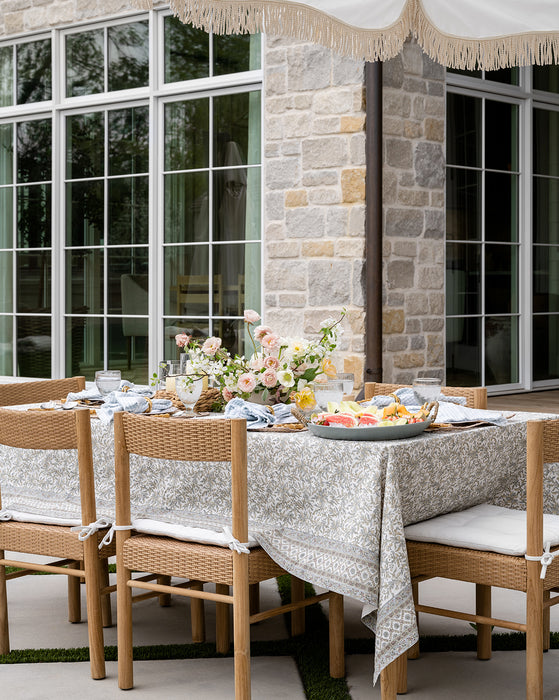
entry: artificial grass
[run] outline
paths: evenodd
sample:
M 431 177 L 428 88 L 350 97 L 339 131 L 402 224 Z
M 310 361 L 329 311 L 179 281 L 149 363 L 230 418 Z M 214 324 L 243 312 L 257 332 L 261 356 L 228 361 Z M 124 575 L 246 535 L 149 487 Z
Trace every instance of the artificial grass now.
M 351 700 L 351 696 L 345 679 L 332 679 L 329 674 L 328 620 L 320 605 L 316 604 L 306 608 L 306 631 L 304 635 L 280 640 L 251 642 L 251 655 L 255 657 L 262 656 L 291 656 L 297 664 L 307 700 Z M 192 644 L 150 645 L 133 647 L 134 660 L 169 660 L 207 658 L 223 658 L 233 654 L 217 654 L 214 643 L 198 643 Z M 89 662 L 89 647 L 65 649 L 36 649 L 14 650 L 5 655 L 0 655 L 0 664 L 71 662 Z M 460 636 L 420 636 L 421 652 L 465 651 L 476 652 L 476 635 L 469 634 Z M 526 645 L 525 633 L 502 633 L 492 635 L 492 650 L 497 651 L 524 650 Z M 345 639 L 345 654 L 374 654 L 374 638 Z M 277 579 L 279 593 L 283 604 L 290 601 L 290 577 L 286 575 Z M 105 646 L 105 657 L 107 661 L 117 661 L 117 646 Z M 551 632 L 550 649 L 559 649 L 559 632 Z M 305 592 L 307 597 L 315 594 L 312 586 L 306 583 Z M 286 624 L 289 624 L 290 614 L 285 614 Z

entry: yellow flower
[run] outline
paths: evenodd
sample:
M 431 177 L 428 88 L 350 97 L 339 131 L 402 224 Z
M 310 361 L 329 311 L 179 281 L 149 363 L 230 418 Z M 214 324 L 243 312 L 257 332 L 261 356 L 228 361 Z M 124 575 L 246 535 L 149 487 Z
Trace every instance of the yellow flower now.
M 337 369 L 329 358 L 324 358 L 321 364 L 321 371 L 331 378 L 335 378 L 337 375 Z
M 295 403 L 300 410 L 306 410 L 314 408 L 316 405 L 316 401 L 314 393 L 309 386 L 305 386 L 302 390 L 294 394 Z

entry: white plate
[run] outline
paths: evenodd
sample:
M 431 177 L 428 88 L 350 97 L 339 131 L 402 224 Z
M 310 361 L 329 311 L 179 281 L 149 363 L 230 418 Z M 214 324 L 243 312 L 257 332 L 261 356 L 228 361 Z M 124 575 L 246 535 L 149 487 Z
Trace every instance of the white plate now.
M 409 424 L 389 426 L 378 426 L 356 427 L 352 428 L 338 425 L 334 426 L 327 426 L 310 423 L 307 425 L 309 431 L 316 436 L 329 439 L 350 440 L 365 440 L 369 441 L 378 440 L 387 440 L 411 438 L 420 434 L 429 426 L 432 420 Z

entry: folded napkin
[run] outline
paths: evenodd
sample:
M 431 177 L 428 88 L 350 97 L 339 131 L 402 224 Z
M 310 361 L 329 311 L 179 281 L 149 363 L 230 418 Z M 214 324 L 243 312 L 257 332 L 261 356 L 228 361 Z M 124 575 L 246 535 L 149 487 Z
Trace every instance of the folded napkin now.
M 104 399 L 104 398 L 100 393 L 95 385 L 82 391 L 78 392 L 71 392 L 66 396 L 66 401 L 74 401 L 87 400 L 100 401 Z
M 173 406 L 172 401 L 165 399 L 149 399 L 131 392 L 122 392 L 113 392 L 106 396 L 104 404 L 97 410 L 97 416 L 101 422 L 107 424 L 113 421 L 114 413 L 126 411 L 139 414 L 146 413 L 155 414 L 164 413 L 170 410 Z
M 272 407 L 246 401 L 240 398 L 234 398 L 227 403 L 224 412 L 225 418 L 245 418 L 247 421 L 247 428 L 260 428 L 280 424 L 298 422 L 296 418 L 292 415 L 290 406 L 285 404 L 276 404 Z
M 122 380 L 119 391 L 124 392 L 129 392 L 137 395 L 151 398 L 154 394 L 153 389 L 147 386 L 138 385 L 132 383 L 127 380 Z
M 500 412 L 481 409 L 476 409 L 464 406 L 459 406 L 451 403 L 443 402 L 439 402 L 439 406 L 436 418 L 436 423 L 448 423 L 478 421 L 486 422 L 501 426 L 509 424 L 507 420 Z
M 412 387 L 402 387 L 394 392 L 404 406 L 409 407 L 420 407 L 423 403 L 417 395 Z M 384 407 L 389 405 L 394 402 L 393 396 L 383 395 L 376 395 L 366 402 L 361 403 L 364 407 L 372 405 L 380 407 Z M 438 401 L 462 405 L 466 404 L 466 397 L 458 397 L 446 396 L 441 393 Z

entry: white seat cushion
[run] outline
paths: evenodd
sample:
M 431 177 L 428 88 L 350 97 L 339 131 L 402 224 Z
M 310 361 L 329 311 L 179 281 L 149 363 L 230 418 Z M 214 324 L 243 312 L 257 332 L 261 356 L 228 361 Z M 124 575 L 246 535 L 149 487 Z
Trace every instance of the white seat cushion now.
M 9 513 L 13 521 L 39 524 L 68 526 L 77 526 L 82 524 L 81 519 L 77 518 L 62 518 L 41 514 L 36 514 L 17 511 L 7 508 L 3 512 Z
M 462 511 L 446 514 L 405 527 L 406 539 L 415 541 L 430 542 L 453 546 L 520 556 L 526 553 L 526 512 L 486 504 L 482 504 Z M 544 514 L 544 547 L 548 543 L 552 546 L 559 544 L 559 516 Z
M 134 530 L 141 533 L 154 535 L 171 537 L 175 539 L 225 547 L 228 547 L 231 537 L 227 535 L 224 531 L 220 532 L 202 528 L 188 526 L 149 519 L 133 519 L 131 524 Z M 253 547 L 258 546 L 258 542 L 249 532 L 249 539 L 248 546 Z

